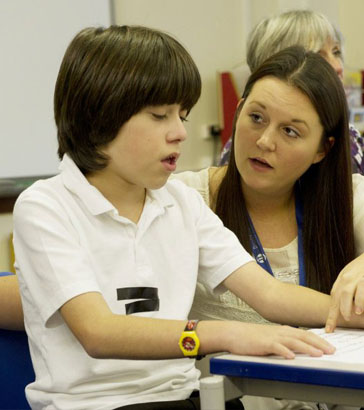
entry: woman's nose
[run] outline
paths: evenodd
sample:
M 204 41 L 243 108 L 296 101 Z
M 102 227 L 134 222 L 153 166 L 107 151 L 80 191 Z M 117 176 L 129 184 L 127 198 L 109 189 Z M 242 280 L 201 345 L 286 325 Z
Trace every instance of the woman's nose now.
M 343 80 L 343 61 L 339 58 L 333 55 L 330 55 L 330 56 L 326 58 L 329 63 L 334 69 L 341 80 Z
M 274 151 L 276 147 L 275 134 L 274 130 L 268 127 L 262 133 L 257 140 L 256 143 L 259 148 L 266 151 Z

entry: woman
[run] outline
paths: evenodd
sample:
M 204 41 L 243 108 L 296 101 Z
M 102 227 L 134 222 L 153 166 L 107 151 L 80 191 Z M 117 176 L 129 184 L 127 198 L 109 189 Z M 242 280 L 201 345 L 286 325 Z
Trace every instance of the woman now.
M 251 32 L 248 39 L 246 60 L 251 72 L 255 71 L 268 57 L 281 50 L 290 46 L 297 45 L 303 46 L 306 49 L 316 52 L 323 56 L 332 66 L 342 82 L 343 79 L 343 62 L 342 39 L 341 35 L 324 15 L 310 10 L 293 10 L 262 20 Z M 352 125 L 350 125 L 350 144 L 352 164 L 352 172 L 357 173 L 364 174 L 363 147 L 363 140 L 358 130 Z M 221 155 L 220 165 L 227 164 L 230 154 L 231 138 L 226 144 Z
M 205 169 L 197 173 L 186 172 L 175 176 L 198 189 L 226 226 L 233 230 L 243 244 L 255 257 L 259 264 L 279 280 L 304 285 L 328 293 L 340 272 L 348 269 L 353 277 L 352 286 L 360 276 L 358 272 L 364 265 L 364 213 L 360 204 L 364 199 L 364 177 L 357 174 L 351 176 L 349 138 L 346 97 L 341 83 L 332 67 L 318 54 L 303 51 L 301 47 L 292 47 L 267 60 L 249 78 L 241 101 L 236 111 L 230 161 L 227 167 Z M 264 320 L 246 304 L 228 292 L 215 298 L 199 283 L 191 315 L 203 319 L 234 319 L 259 322 Z M 277 404 L 264 402 L 264 408 L 294 408 L 291 403 L 281 401 Z M 305 56 L 299 66 L 296 61 L 297 49 Z M 304 404 L 302 408 L 318 408 L 313 404 Z M 243 402 L 248 410 L 249 402 Z M 258 409 L 258 404 L 254 402 L 254 409 Z M 273 58 L 277 63 L 272 66 Z

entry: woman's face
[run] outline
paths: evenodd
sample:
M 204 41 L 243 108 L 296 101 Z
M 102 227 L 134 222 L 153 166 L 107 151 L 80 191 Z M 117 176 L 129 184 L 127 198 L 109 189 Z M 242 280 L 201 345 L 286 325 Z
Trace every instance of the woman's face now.
M 320 161 L 326 155 L 322 146 L 323 127 L 315 109 L 306 95 L 296 88 L 272 76 L 267 76 L 257 81 L 248 97 L 245 101 L 237 120 L 234 147 L 236 164 L 241 176 L 242 186 L 245 194 L 251 191 L 265 195 L 272 196 L 282 195 L 291 193 L 296 181 L 311 165 Z
M 343 82 L 343 63 L 341 47 L 339 43 L 330 37 L 327 42 L 321 49 L 319 52 L 320 55 L 325 58 L 328 63 L 333 67 L 341 80 Z

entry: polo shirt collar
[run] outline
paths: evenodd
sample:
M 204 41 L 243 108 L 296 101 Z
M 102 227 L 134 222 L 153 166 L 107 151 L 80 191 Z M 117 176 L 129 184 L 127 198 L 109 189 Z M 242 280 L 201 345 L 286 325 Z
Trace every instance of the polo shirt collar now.
M 158 203 L 160 207 L 164 208 L 168 207 L 173 206 L 174 202 L 174 198 L 166 188 L 166 186 L 163 186 L 162 188 L 154 190 L 147 190 L 147 197 L 150 201 Z
M 63 182 L 66 188 L 77 196 L 78 196 L 92 215 L 97 215 L 115 210 L 115 208 L 102 194 L 97 188 L 90 184 L 74 162 L 67 154 L 64 154 L 63 158 L 60 164 L 59 168 Z M 147 190 L 146 204 L 151 202 L 164 208 L 174 205 L 173 197 L 165 187 L 155 190 Z
M 79 197 L 91 214 L 96 215 L 111 211 L 114 207 L 101 193 L 97 188 L 90 184 L 74 162 L 67 154 L 64 154 L 63 158 L 60 164 L 59 168 L 61 172 L 61 176 L 64 184 L 67 189 Z

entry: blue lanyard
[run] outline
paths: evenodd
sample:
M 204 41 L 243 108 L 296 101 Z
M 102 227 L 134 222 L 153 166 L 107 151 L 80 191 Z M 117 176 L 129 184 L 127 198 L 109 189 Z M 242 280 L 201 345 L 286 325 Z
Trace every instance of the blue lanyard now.
M 302 202 L 296 197 L 296 204 L 295 208 L 296 214 L 296 218 L 298 230 L 298 249 L 299 271 L 299 284 L 305 287 L 305 268 L 304 263 L 303 240 L 302 234 L 303 218 L 303 209 Z M 248 215 L 250 227 L 250 241 L 253 255 L 259 265 L 269 273 L 273 276 L 273 272 L 263 247 L 262 246 L 253 224 L 249 216 Z

